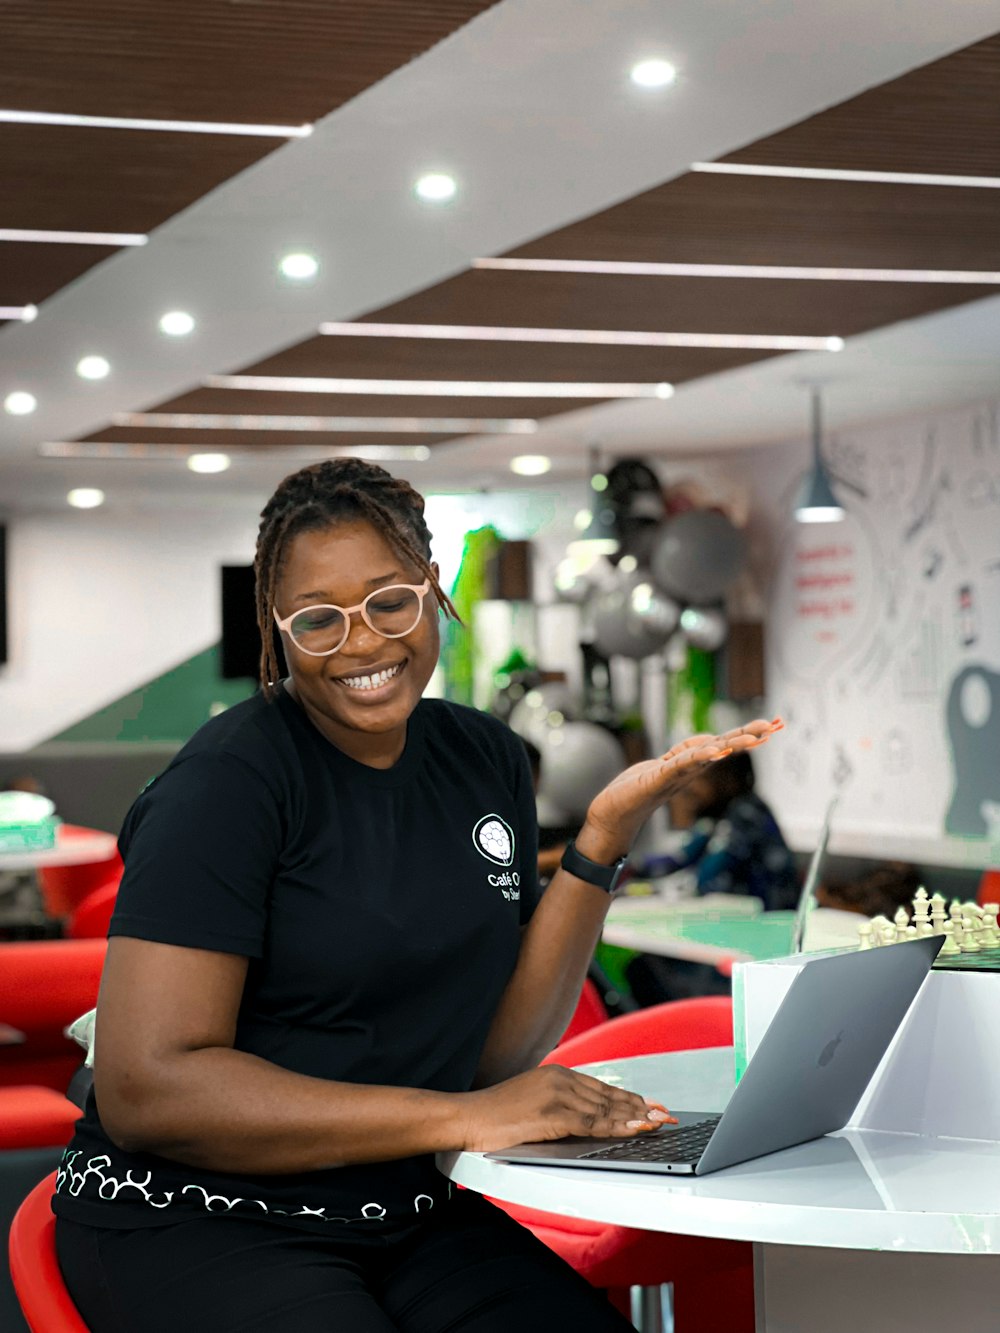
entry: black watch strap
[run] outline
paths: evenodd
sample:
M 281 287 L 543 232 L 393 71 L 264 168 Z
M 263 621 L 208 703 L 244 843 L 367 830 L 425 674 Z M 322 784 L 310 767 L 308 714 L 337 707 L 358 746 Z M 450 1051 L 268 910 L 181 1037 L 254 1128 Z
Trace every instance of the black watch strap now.
M 561 859 L 561 866 L 571 874 L 610 893 L 614 892 L 623 872 L 627 859 L 625 855 L 609 866 L 597 863 L 579 853 L 575 846 L 575 842 L 570 840 Z

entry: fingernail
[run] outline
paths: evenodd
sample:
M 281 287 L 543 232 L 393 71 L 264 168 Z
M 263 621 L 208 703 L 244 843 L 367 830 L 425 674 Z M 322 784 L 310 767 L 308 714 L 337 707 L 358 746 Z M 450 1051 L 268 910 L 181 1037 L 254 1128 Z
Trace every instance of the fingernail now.
M 666 1112 L 652 1108 L 647 1114 L 647 1118 L 651 1121 L 664 1121 L 670 1118 Z
M 651 1127 L 647 1120 L 631 1120 L 626 1123 L 626 1127 L 633 1130 L 639 1130 L 649 1128 Z
M 731 754 L 732 752 L 732 747 L 729 747 L 720 751 L 713 756 L 713 762 L 721 759 Z

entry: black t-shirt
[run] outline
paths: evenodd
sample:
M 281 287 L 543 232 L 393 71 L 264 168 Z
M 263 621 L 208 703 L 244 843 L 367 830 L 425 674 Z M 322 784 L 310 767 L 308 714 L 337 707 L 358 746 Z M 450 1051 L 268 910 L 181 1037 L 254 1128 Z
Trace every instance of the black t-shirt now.
M 139 797 L 126 817 L 119 844 L 126 867 L 109 933 L 245 956 L 250 960 L 234 1045 L 291 1071 L 332 1080 L 456 1092 L 469 1091 L 496 1006 L 516 963 L 521 929 L 537 902 L 537 828 L 529 767 L 521 742 L 501 722 L 475 710 L 438 700 L 422 700 L 409 719 L 405 751 L 392 769 L 377 770 L 350 758 L 323 737 L 283 688 L 270 704 L 257 695 L 207 723 Z M 329 1220 L 406 1220 L 448 1195 L 448 1184 L 428 1156 L 279 1176 L 209 1172 L 151 1154 L 122 1152 L 104 1133 L 93 1092 L 59 1170 L 54 1211 L 102 1227 L 172 1222 L 207 1211 L 262 1216 L 321 1231 Z

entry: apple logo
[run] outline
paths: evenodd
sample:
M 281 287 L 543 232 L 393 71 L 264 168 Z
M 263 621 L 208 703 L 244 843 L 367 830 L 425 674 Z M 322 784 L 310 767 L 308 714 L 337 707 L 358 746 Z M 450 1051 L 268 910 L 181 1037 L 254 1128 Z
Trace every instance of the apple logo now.
M 821 1052 L 816 1063 L 820 1067 L 825 1067 L 833 1060 L 837 1048 L 842 1040 L 844 1035 L 843 1031 L 840 1031 L 835 1038 L 828 1042 Z

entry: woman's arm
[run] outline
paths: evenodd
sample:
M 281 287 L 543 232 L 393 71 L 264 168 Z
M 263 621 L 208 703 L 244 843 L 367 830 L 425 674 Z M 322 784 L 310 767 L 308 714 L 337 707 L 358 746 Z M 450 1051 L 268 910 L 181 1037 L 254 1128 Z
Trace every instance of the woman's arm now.
M 552 1050 L 571 1018 L 610 903 L 608 894 L 560 869 L 547 888 L 523 936 L 517 966 L 498 1007 L 477 1071 L 477 1086 L 484 1087 L 530 1068 Z M 626 854 L 640 828 L 654 810 L 707 765 L 735 751 L 753 748 L 765 742 L 783 724 L 775 722 L 757 721 L 719 736 L 696 736 L 672 748 L 664 756 L 629 767 L 594 799 L 575 845 L 583 856 L 607 866 Z
M 201 1168 L 258 1175 L 291 1173 L 447 1150 L 500 1148 L 524 1140 L 552 1139 L 571 1134 L 623 1136 L 654 1125 L 663 1115 L 649 1111 L 642 1097 L 558 1067 L 533 1070 L 498 1087 L 462 1094 L 337 1082 L 296 1074 L 232 1047 L 248 962 L 243 957 L 117 936 L 110 942 L 99 1002 L 95 1046 L 95 1090 L 102 1123 L 114 1143 L 123 1150 L 151 1152 Z

